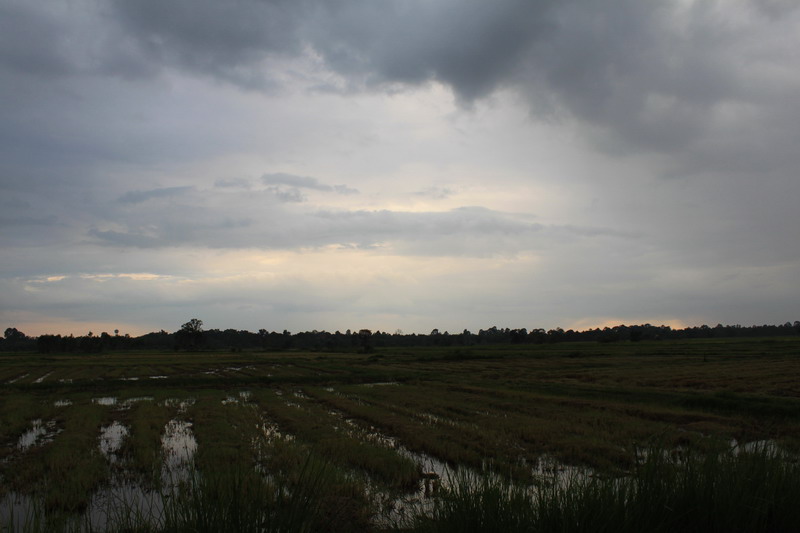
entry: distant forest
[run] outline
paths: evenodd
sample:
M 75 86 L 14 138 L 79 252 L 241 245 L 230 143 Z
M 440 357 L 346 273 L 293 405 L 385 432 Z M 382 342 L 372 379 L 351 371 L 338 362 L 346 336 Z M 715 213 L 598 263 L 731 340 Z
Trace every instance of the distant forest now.
M 555 329 L 514 329 L 493 327 L 473 332 L 466 330 L 458 333 L 440 332 L 437 328 L 427 334 L 405 333 L 399 330 L 393 333 L 363 329 L 343 332 L 311 331 L 292 333 L 288 331 L 277 332 L 262 329 L 257 332 L 231 329 L 222 330 L 214 329 L 204 330 L 202 321 L 195 318 L 186 323 L 176 332 L 158 331 L 135 337 L 115 331 L 97 334 L 90 332 L 84 336 L 41 335 L 37 337 L 30 337 L 13 327 L 7 328 L 0 342 L 0 351 L 10 352 L 69 353 L 94 353 L 131 350 L 240 351 L 244 350 L 351 351 L 369 352 L 381 347 L 468 346 L 495 344 L 537 344 L 567 342 L 631 342 L 676 339 L 791 336 L 800 335 L 800 320 L 780 325 L 742 326 L 705 325 L 680 329 L 650 324 L 589 329 L 582 331 Z

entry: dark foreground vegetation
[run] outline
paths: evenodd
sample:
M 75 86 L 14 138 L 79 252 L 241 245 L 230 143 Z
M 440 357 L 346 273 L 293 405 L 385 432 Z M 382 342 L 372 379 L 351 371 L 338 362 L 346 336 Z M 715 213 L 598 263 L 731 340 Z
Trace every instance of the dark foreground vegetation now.
M 0 354 L 0 531 L 704 531 L 800 531 L 800 463 L 800 338 L 754 338 L 377 348 L 369 352 L 253 351 L 137 352 L 94 354 Z

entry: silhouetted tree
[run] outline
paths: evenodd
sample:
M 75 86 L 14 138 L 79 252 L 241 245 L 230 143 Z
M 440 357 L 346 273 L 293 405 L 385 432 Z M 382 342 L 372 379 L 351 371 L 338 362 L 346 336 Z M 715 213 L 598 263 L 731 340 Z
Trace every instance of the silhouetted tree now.
M 25 339 L 26 335 L 20 331 L 13 327 L 10 327 L 5 330 L 4 334 L 4 338 L 9 341 L 20 341 Z
M 202 326 L 203 326 L 202 320 L 193 317 L 191 320 L 181 326 L 181 328 L 176 334 L 177 344 L 179 348 L 190 349 L 196 349 L 202 345 L 204 339 Z
M 358 333 L 358 338 L 360 347 L 363 352 L 370 352 L 372 349 L 372 334 L 371 330 L 367 329 L 361 329 Z

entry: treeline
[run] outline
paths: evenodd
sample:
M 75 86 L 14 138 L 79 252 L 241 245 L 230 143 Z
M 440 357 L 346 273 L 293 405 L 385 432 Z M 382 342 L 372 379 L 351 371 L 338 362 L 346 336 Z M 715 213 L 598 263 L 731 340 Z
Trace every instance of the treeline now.
M 785 336 L 800 335 L 800 321 L 788 322 L 781 325 L 741 326 L 706 325 L 676 329 L 664 325 L 656 326 L 650 324 L 589 329 L 583 331 L 556 329 L 516 329 L 492 327 L 474 332 L 467 330 L 458 333 L 440 332 L 437 328 L 426 334 L 406 334 L 399 331 L 393 333 L 365 330 L 340 332 L 310 331 L 296 333 L 269 331 L 263 328 L 257 332 L 229 329 L 202 330 L 202 320 L 192 319 L 175 332 L 159 331 L 137 337 L 103 332 L 98 336 L 90 332 L 84 336 L 43 335 L 32 338 L 14 328 L 8 328 L 0 342 L 0 351 L 37 351 L 41 353 L 94 353 L 135 350 L 221 350 L 230 351 L 253 350 L 369 351 L 384 347 L 449 346 L 466 346 L 494 344 L 536 344 L 566 342 L 632 342 L 676 339 Z

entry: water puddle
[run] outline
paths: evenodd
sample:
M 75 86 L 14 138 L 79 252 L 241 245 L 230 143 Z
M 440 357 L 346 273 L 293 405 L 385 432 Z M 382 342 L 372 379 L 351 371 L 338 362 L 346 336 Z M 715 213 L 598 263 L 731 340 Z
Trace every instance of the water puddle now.
M 543 482 L 549 485 L 554 485 L 560 488 L 565 488 L 573 481 L 593 476 L 596 472 L 588 467 L 584 467 L 568 465 L 549 455 L 541 455 L 531 466 L 531 473 L 534 479 L 541 484 Z
M 92 403 L 103 406 L 113 406 L 117 404 L 117 397 L 100 397 L 92 399 Z
M 417 416 L 424 420 L 432 425 L 447 425 L 454 426 L 458 424 L 454 421 L 431 413 L 421 413 Z
M 152 401 L 155 399 L 151 396 L 143 396 L 141 397 L 134 397 L 126 399 L 120 403 L 120 408 L 125 409 L 130 408 L 134 404 L 139 402 L 148 401 Z
M 294 441 L 294 436 L 282 432 L 276 423 L 262 419 L 262 421 L 255 426 L 257 427 L 264 439 L 264 442 L 268 444 L 278 440 Z
M 182 399 L 176 398 L 168 398 L 162 402 L 162 405 L 169 408 L 177 408 L 178 414 L 182 414 L 186 413 L 188 409 L 196 403 L 196 398 L 186 398 Z
M 246 403 L 250 401 L 252 395 L 252 391 L 240 391 L 237 396 L 228 395 L 222 402 L 223 405 L 233 404 L 237 404 Z
M 92 403 L 103 406 L 117 406 L 119 410 L 123 410 L 130 409 L 135 403 L 143 401 L 152 401 L 155 399 L 151 396 L 144 396 L 140 397 L 136 397 L 128 398 L 120 402 L 117 397 L 100 397 L 92 399 Z
M 736 439 L 731 439 L 730 444 L 731 452 L 735 455 L 742 453 L 763 453 L 769 455 L 779 455 L 783 452 L 775 440 L 761 440 L 745 442 L 745 441 L 740 442 Z
M 53 440 L 54 438 L 61 430 L 57 428 L 55 420 L 51 420 L 43 423 L 41 419 L 32 420 L 31 428 L 20 436 L 15 447 L 20 451 L 24 451 L 35 445 L 40 446 Z
M 32 521 L 32 518 L 36 516 L 37 509 L 31 497 L 27 495 L 12 492 L 5 495 L 0 501 L 0 525 L 4 528 L 2 531 L 6 531 L 6 526 L 8 526 L 8 531 L 16 533 L 25 531 L 27 523 Z
M 369 492 L 373 500 L 381 510 L 381 514 L 376 518 L 376 525 L 382 528 L 408 527 L 412 517 L 421 513 L 429 514 L 434 508 L 437 495 L 442 488 L 450 488 L 462 475 L 467 479 L 479 479 L 474 470 L 465 468 L 458 469 L 450 467 L 444 462 L 424 453 L 410 451 L 401 445 L 396 448 L 399 454 L 416 462 L 421 474 L 421 478 L 416 490 L 406 494 L 399 495 L 372 487 Z
M 347 417 L 343 412 L 330 409 L 327 413 L 343 421 L 346 434 L 353 438 L 395 450 L 398 454 L 411 460 L 416 464 L 421 476 L 420 482 L 416 490 L 400 496 L 386 492 L 374 487 L 370 490 L 371 496 L 384 512 L 383 516 L 379 521 L 379 525 L 386 526 L 403 523 L 407 512 L 433 505 L 432 499 L 440 488 L 449 486 L 453 469 L 447 463 L 425 453 L 412 451 L 400 444 L 397 438 L 383 433 L 372 425 Z M 472 470 L 462 469 L 467 473 Z
M 71 400 L 67 399 L 60 399 L 53 402 L 54 407 L 66 407 L 71 406 L 73 402 Z
M 164 462 L 162 470 L 162 480 L 169 485 L 174 485 L 188 478 L 192 461 L 197 448 L 197 443 L 192 430 L 192 422 L 172 418 L 166 425 L 161 440 Z
M 244 370 L 254 370 L 256 366 L 249 365 L 247 366 L 243 366 L 239 367 L 233 366 L 225 368 L 225 371 L 228 372 L 240 373 Z
M 129 434 L 129 429 L 118 421 L 114 421 L 112 424 L 102 427 L 99 439 L 99 446 L 101 453 L 108 458 L 111 463 L 116 463 L 119 459 L 116 453 L 120 450 L 123 441 Z
M 165 375 L 152 375 L 154 376 L 149 376 L 149 379 L 166 379 L 169 377 Z
M 161 439 L 162 453 L 162 485 L 160 490 L 154 490 L 132 481 L 121 470 L 112 475 L 110 484 L 95 492 L 84 514 L 75 516 L 75 524 L 81 524 L 79 529 L 89 522 L 92 531 L 110 531 L 110 526 L 132 520 L 136 523 L 145 523 L 157 530 L 163 526 L 166 498 L 171 498 L 180 485 L 192 475 L 192 464 L 197 445 L 190 422 L 174 418 L 165 425 Z M 9 493 L 0 499 L 0 531 L 13 522 L 14 527 L 7 530 L 14 533 L 28 531 L 31 524 L 42 519 L 39 504 L 26 494 Z M 123 461 L 119 454 L 125 439 L 131 434 L 129 428 L 117 421 L 100 428 L 98 443 L 99 450 L 113 464 Z M 23 450 L 46 442 L 57 433 L 54 420 L 43 424 L 39 419 L 33 421 L 31 429 L 20 437 L 16 448 Z M 110 405 L 121 405 L 115 397 L 95 398 L 97 404 Z M 172 405 L 185 408 L 194 403 L 194 399 L 186 400 L 172 400 Z M 125 402 L 153 400 L 148 398 L 130 398 Z
M 136 523 L 146 523 L 156 531 L 161 530 L 164 520 L 164 496 L 157 491 L 145 489 L 136 483 L 125 482 L 116 484 L 98 491 L 94 494 L 86 512 L 91 525 L 91 531 L 111 531 L 109 526 L 126 522 L 126 518 Z
M 389 381 L 385 382 L 379 382 L 365 383 L 361 384 L 362 387 L 373 388 L 371 387 L 382 386 L 389 386 L 398 385 L 401 383 L 394 381 Z
M 43 375 L 35 380 L 34 383 L 37 384 L 41 383 L 54 372 L 52 371 Z
M 31 374 L 26 373 L 15 378 L 11 379 L 6 382 L 8 384 L 12 384 L 16 382 L 29 376 Z

